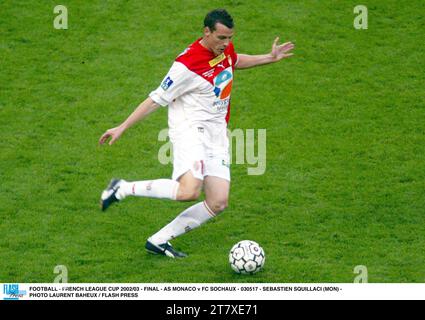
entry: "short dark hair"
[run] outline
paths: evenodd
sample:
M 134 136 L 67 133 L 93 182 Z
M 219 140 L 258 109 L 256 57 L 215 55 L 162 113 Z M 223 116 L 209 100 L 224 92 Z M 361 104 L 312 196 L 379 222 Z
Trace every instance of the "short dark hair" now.
M 204 27 L 209 27 L 210 31 L 215 31 L 216 29 L 215 27 L 216 23 L 220 23 L 231 29 L 234 27 L 233 19 L 229 13 L 224 9 L 216 9 L 211 11 L 206 15 L 206 16 L 204 20 Z

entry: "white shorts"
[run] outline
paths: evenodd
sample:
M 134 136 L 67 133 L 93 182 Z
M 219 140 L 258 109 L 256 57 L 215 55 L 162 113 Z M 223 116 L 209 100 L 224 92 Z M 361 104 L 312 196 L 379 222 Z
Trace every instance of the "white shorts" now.
M 172 180 L 178 180 L 184 174 L 190 170 L 195 178 L 202 180 L 207 176 L 215 176 L 230 181 L 230 176 L 229 141 L 227 135 L 227 130 L 223 130 L 217 134 L 211 135 L 205 127 L 198 127 L 196 128 L 189 128 L 175 140 L 170 136 L 173 147 L 173 169 Z

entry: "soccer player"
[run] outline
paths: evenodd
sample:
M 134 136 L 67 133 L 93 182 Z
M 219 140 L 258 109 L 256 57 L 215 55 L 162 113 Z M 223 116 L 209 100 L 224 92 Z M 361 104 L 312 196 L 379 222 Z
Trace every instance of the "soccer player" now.
M 197 40 L 176 58 L 169 71 L 158 88 L 149 95 L 122 124 L 105 132 L 98 142 L 103 145 L 110 137 L 109 145 L 113 144 L 127 129 L 150 114 L 161 106 L 168 106 L 168 117 L 169 135 L 173 148 L 173 168 L 172 179 L 161 179 L 129 182 L 122 179 L 113 179 L 101 195 L 101 207 L 104 211 L 114 202 L 121 201 L 129 196 L 134 196 L 167 199 L 182 201 L 193 201 L 198 199 L 203 188 L 205 194 L 205 201 L 194 204 L 182 212 L 172 221 L 148 239 L 145 246 L 148 252 L 164 255 L 173 258 L 180 258 L 188 255 L 174 249 L 169 241 L 198 227 L 220 213 L 227 207 L 230 187 L 229 150 L 229 141 L 227 135 L 227 125 L 230 114 L 230 98 L 233 81 L 233 73 L 235 69 L 243 69 L 276 62 L 291 56 L 294 45 L 290 42 L 278 45 L 279 38 L 275 39 L 270 53 L 261 55 L 237 54 L 232 43 L 234 32 L 233 19 L 226 10 L 218 9 L 207 13 L 204 22 L 203 37 Z

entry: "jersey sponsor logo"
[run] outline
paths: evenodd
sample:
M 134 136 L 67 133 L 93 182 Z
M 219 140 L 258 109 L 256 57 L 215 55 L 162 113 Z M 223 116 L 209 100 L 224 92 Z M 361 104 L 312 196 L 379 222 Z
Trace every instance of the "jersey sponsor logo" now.
M 213 104 L 213 110 L 218 113 L 227 112 L 230 101 L 230 95 L 232 87 L 233 80 L 233 76 L 232 67 L 228 67 L 228 68 L 219 73 L 213 80 L 214 89 L 213 90 L 215 95 L 217 99 Z
M 222 100 L 227 98 L 230 96 L 232 85 L 233 80 L 233 76 L 231 67 L 230 67 L 226 69 L 225 69 L 214 78 L 214 92 L 217 98 L 221 99 Z
M 173 83 L 173 80 L 168 76 L 168 77 L 162 82 L 161 87 L 165 92 Z
M 222 53 L 222 54 L 211 60 L 209 62 L 210 67 L 214 67 L 215 66 L 224 60 L 225 60 L 226 57 L 224 53 Z

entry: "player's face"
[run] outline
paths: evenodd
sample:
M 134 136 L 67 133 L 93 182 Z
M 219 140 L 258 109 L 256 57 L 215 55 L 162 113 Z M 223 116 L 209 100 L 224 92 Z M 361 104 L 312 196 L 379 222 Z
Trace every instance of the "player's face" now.
M 213 52 L 215 55 L 219 55 L 223 53 L 226 48 L 230 43 L 233 36 L 233 30 L 220 23 L 216 23 L 215 28 L 217 28 L 213 31 L 210 30 L 209 27 L 205 27 L 204 32 L 204 38 L 207 45 Z

